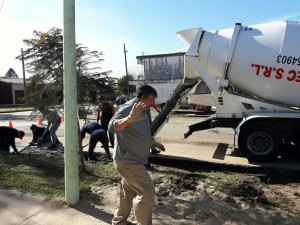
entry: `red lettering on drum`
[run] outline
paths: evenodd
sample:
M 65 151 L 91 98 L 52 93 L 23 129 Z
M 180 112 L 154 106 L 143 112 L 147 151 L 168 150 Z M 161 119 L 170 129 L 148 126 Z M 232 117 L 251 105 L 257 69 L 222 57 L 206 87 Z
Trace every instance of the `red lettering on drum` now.
M 279 68 L 276 70 L 276 74 L 275 78 L 277 79 L 281 79 L 283 76 L 283 72 L 285 71 L 281 68 Z
M 284 77 L 286 77 L 286 80 L 290 82 L 295 82 L 300 83 L 300 70 L 290 70 L 287 72 L 282 68 L 271 67 L 269 66 L 257 64 L 255 64 L 254 63 L 250 65 L 255 69 L 255 75 L 258 76 L 262 76 L 267 78 L 271 78 L 273 77 L 278 80 L 280 80 Z
M 268 78 L 272 77 L 271 76 L 272 70 L 274 68 L 265 66 L 264 68 L 265 68 L 263 75 Z

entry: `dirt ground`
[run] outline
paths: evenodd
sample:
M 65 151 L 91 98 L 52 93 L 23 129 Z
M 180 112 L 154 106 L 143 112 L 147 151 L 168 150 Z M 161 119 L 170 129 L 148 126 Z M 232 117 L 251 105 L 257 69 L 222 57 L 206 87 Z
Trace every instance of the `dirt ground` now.
M 236 224 L 240 225 L 247 224 L 300 224 L 299 209 L 299 185 L 264 185 L 255 177 L 249 176 L 239 180 L 237 183 L 233 184 L 222 182 L 221 186 L 223 186 L 222 190 L 216 188 L 216 181 L 200 180 L 192 175 L 184 177 L 180 180 L 155 180 L 157 197 L 154 205 L 153 224 L 176 224 L 189 225 L 204 224 L 211 225 Z M 107 186 L 105 187 L 95 187 L 92 192 L 101 198 L 101 209 L 112 214 L 114 212 L 110 209 L 114 209 L 116 204 L 116 196 L 118 192 L 118 186 Z M 286 209 L 277 207 L 268 203 L 270 198 L 276 199 L 280 202 L 285 202 Z M 296 214 L 288 212 L 293 210 Z M 134 221 L 133 215 L 130 220 Z
M 184 166 L 180 166 L 179 163 L 170 161 L 166 162 L 160 158 L 154 158 L 151 160 L 153 167 L 149 169 L 149 173 L 153 175 L 157 172 L 172 168 L 183 169 L 191 172 L 179 179 L 163 178 L 155 178 L 154 182 L 156 186 L 156 198 L 153 209 L 153 224 L 173 224 L 192 225 L 196 224 L 217 225 L 271 224 L 285 224 L 296 225 L 300 224 L 300 172 L 290 170 L 250 168 L 242 166 L 233 166 L 210 163 L 193 166 L 191 164 Z M 110 221 L 116 208 L 119 185 L 117 184 L 105 186 L 97 186 L 92 188 L 92 193 L 83 196 L 78 208 L 84 205 L 86 213 L 92 215 L 98 209 L 96 217 L 103 221 Z M 175 117 L 170 119 L 169 123 L 165 126 L 157 137 L 162 143 L 167 142 L 186 142 L 182 138 L 186 124 L 192 119 L 181 117 Z M 233 140 L 230 132 L 216 138 L 213 132 L 207 132 L 204 134 L 197 134 L 188 140 L 196 145 L 207 145 L 220 141 L 231 144 Z M 228 180 L 224 178 L 213 179 L 203 176 L 198 175 L 197 171 L 222 171 L 236 176 L 235 180 Z M 134 221 L 133 212 L 130 217 L 130 221 Z M 93 223 L 87 223 L 83 218 L 83 224 L 95 224 Z
M 153 207 L 153 225 L 169 225 L 173 224 L 186 225 L 250 225 L 254 224 L 263 225 L 300 225 L 299 208 L 300 187 L 298 183 L 266 184 L 260 180 L 260 176 L 245 175 L 232 182 L 221 180 L 206 179 L 191 173 L 179 179 L 163 178 L 153 179 L 156 186 L 156 198 Z M 74 217 L 70 220 L 63 224 L 76 224 L 99 225 L 109 224 L 113 216 L 117 203 L 117 199 L 119 188 L 118 183 L 108 185 L 94 186 L 91 193 L 83 195 L 75 210 L 82 212 L 78 217 Z M 53 207 L 58 209 L 65 206 L 62 199 L 48 200 Z M 165 170 L 165 167 L 154 165 L 154 168 L 149 171 L 151 175 L 159 170 Z M 133 212 L 132 212 L 128 220 L 135 223 Z M 61 224 L 59 217 L 56 224 Z
M 201 169 L 197 169 L 193 168 L 191 172 L 184 176 L 178 179 L 166 178 L 155 178 L 154 181 L 156 188 L 156 198 L 153 209 L 153 224 L 171 224 L 194 225 L 198 224 L 215 225 L 232 224 L 230 225 L 257 224 L 289 224 L 293 225 L 300 224 L 300 181 L 298 172 L 280 171 L 261 171 L 257 170 L 253 171 L 245 169 L 245 173 L 235 172 L 233 168 L 221 167 L 207 164 Z M 118 184 L 106 186 L 93 187 L 92 194 L 84 197 L 90 204 L 104 211 L 112 216 L 117 203 Z M 237 177 L 233 180 L 228 180 L 225 178 L 213 179 L 198 175 L 194 172 L 199 170 L 206 171 L 211 170 L 227 172 L 232 175 L 237 174 Z M 155 161 L 152 168 L 148 171 L 152 175 L 159 171 L 163 171 L 169 168 L 155 164 Z M 134 217 L 132 213 L 129 221 L 134 221 Z M 93 199 L 99 199 L 96 203 Z

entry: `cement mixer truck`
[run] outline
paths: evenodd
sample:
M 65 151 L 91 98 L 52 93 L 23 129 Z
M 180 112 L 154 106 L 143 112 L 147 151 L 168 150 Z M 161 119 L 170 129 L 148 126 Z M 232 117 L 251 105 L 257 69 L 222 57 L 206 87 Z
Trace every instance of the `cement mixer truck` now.
M 234 28 L 212 31 L 207 31 L 201 28 L 185 30 L 177 33 L 182 40 L 189 46 L 185 56 L 185 77 L 182 83 L 178 86 L 162 111 L 154 120 L 151 129 L 154 136 L 170 114 L 171 110 L 178 104 L 178 100 L 188 95 L 192 101 L 196 101 L 200 104 L 211 104 L 216 106 L 216 113 L 203 121 L 190 125 L 184 136 L 186 138 L 194 132 L 219 127 L 233 128 L 238 139 L 238 147 L 245 157 L 252 161 L 266 162 L 275 160 L 287 148 L 293 147 L 299 150 L 300 139 L 300 22 L 284 21 L 247 26 L 237 23 Z M 193 94 L 193 90 L 202 79 L 207 84 L 212 93 L 197 96 Z

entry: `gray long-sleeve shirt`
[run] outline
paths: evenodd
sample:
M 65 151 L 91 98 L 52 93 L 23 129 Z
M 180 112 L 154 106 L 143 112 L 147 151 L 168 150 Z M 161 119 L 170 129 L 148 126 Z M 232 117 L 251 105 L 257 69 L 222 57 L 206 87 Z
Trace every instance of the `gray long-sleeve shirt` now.
M 116 163 L 136 163 L 147 164 L 150 152 L 150 148 L 152 137 L 150 130 L 150 115 L 149 111 L 142 112 L 147 116 L 147 119 L 135 122 L 128 125 L 123 131 L 117 132 L 115 126 L 115 120 L 119 120 L 128 116 L 134 104 L 134 103 L 138 102 L 138 99 L 134 99 L 124 104 L 110 121 L 108 129 L 110 133 L 115 133 L 116 141 L 113 154 L 113 158 Z

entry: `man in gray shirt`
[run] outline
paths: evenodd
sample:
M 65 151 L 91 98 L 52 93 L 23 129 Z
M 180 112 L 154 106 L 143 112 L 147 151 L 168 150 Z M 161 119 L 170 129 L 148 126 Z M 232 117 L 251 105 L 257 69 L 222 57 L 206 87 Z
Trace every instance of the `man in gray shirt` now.
M 155 89 L 148 85 L 142 85 L 138 91 L 138 97 L 124 104 L 110 121 L 109 126 L 109 131 L 115 134 L 115 143 L 113 155 L 115 166 L 122 178 L 118 207 L 112 220 L 112 225 L 119 224 L 124 225 L 128 223 L 127 219 L 130 213 L 133 203 L 133 199 L 137 197 L 137 204 L 135 210 L 135 216 L 138 224 L 145 225 L 152 224 L 152 211 L 155 195 L 155 188 L 151 178 L 144 165 L 148 163 L 148 159 L 150 152 L 150 147 L 153 141 L 150 129 L 150 125 L 149 108 L 154 106 L 157 93 Z
M 48 109 L 43 106 L 40 106 L 39 110 L 47 120 L 48 122 L 45 133 L 43 134 L 43 138 L 47 131 L 51 132 L 50 133 L 52 143 L 48 148 L 49 150 L 53 150 L 57 149 L 57 145 L 61 143 L 60 142 L 57 137 L 56 132 L 58 129 L 61 123 L 61 118 L 57 112 L 57 111 Z

